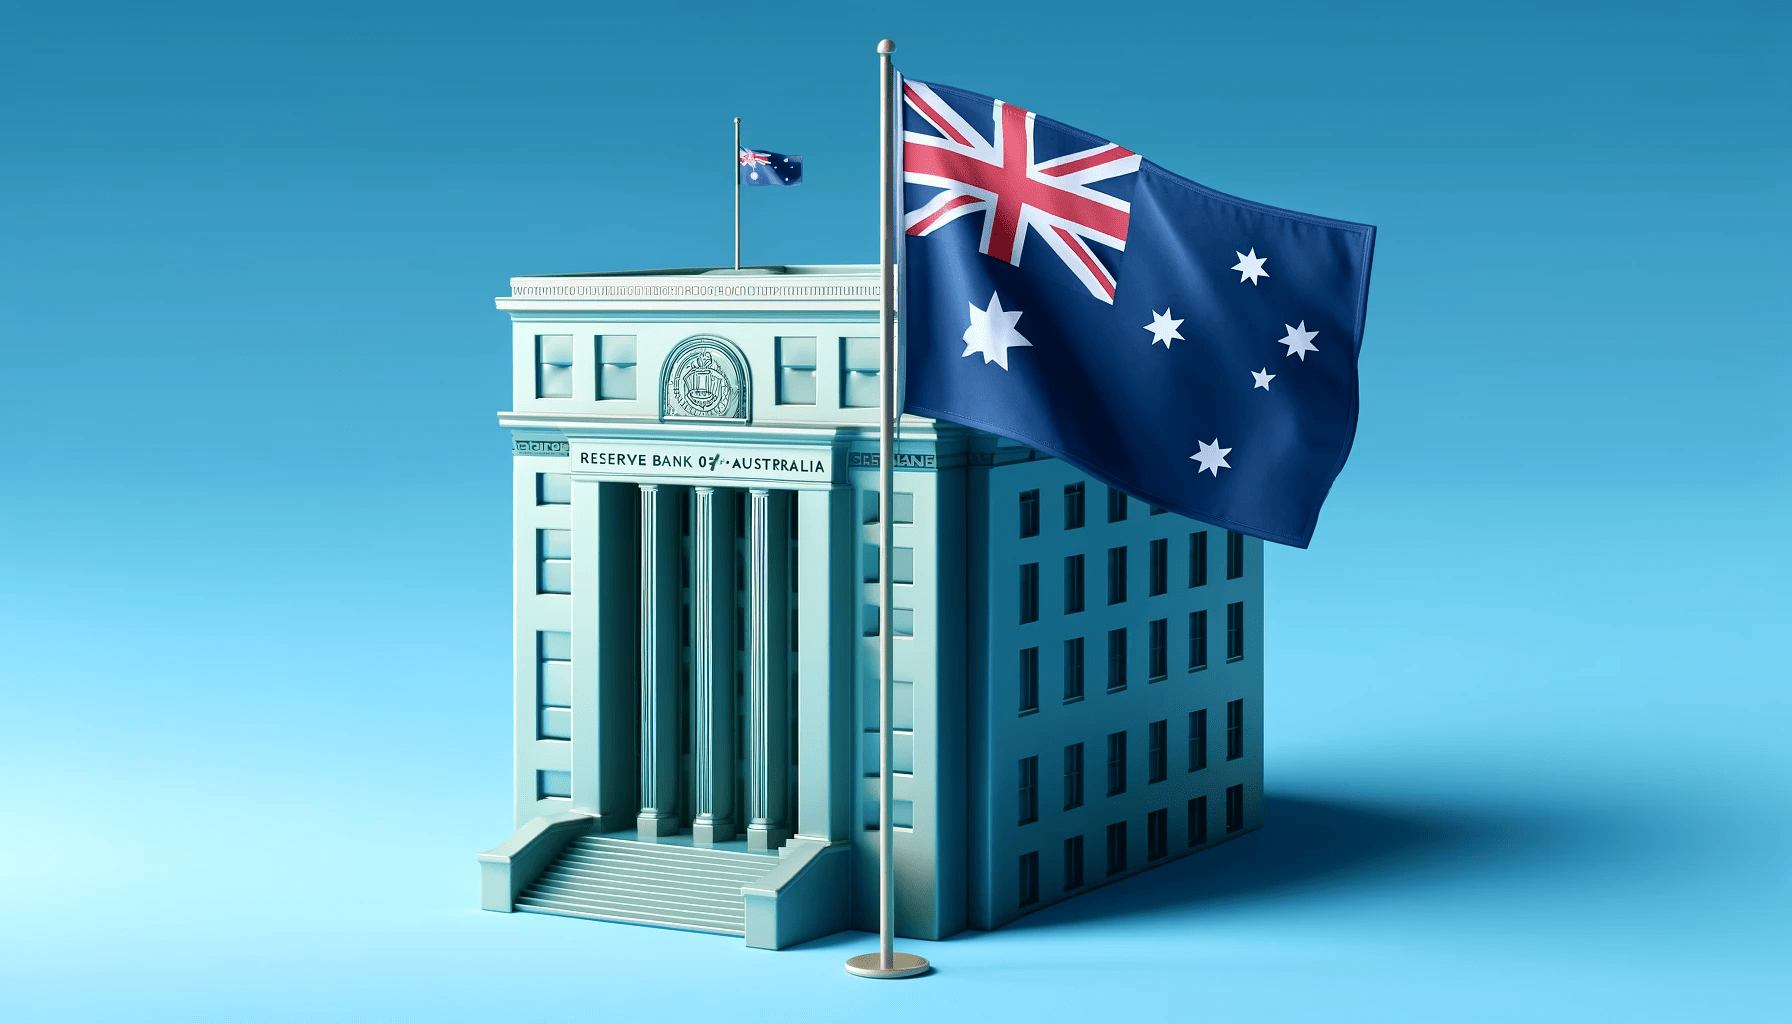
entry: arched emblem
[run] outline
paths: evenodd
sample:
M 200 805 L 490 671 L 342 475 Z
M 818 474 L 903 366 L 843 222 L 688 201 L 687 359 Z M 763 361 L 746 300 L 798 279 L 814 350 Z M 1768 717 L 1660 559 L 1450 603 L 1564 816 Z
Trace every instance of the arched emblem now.
M 667 362 L 663 380 L 663 418 L 695 418 L 745 421 L 748 417 L 749 384 L 744 361 L 730 343 L 716 338 L 700 337 L 686 340 L 676 347 Z

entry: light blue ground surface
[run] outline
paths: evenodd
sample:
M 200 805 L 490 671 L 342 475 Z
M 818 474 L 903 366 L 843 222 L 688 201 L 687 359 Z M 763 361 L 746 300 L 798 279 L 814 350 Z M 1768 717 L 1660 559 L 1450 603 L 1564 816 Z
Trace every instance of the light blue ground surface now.
M 1698 12 L 1549 4 L 1447 23 L 1424 5 L 1384 13 L 1177 7 L 1106 24 L 1078 7 L 1035 19 L 720 11 L 682 24 L 584 7 L 405 15 L 359 6 L 260 19 L 229 8 L 56 20 L 31 12 L 0 40 L 0 276 L 0 886 L 0 1018 L 26 1021 L 615 1019 L 618 1013 L 849 1013 L 852 1020 L 1100 1019 L 1128 1012 L 1182 1020 L 1781 1020 L 1788 1014 L 1789 900 L 1787 430 L 1785 17 L 1762 6 Z M 1307 552 L 1268 553 L 1266 743 L 1268 826 L 1240 841 L 984 934 L 910 946 L 941 965 L 933 978 L 881 987 L 840 971 L 862 934 L 774 954 L 710 936 L 478 911 L 474 854 L 508 835 L 508 593 L 505 321 L 489 305 L 509 275 L 725 260 L 729 195 L 716 165 L 741 112 L 752 144 L 806 155 L 809 186 L 748 197 L 749 260 L 868 260 L 870 133 L 871 43 L 887 32 L 910 73 L 1003 96 L 1117 140 L 1194 179 L 1266 202 L 1379 225 L 1358 445 Z

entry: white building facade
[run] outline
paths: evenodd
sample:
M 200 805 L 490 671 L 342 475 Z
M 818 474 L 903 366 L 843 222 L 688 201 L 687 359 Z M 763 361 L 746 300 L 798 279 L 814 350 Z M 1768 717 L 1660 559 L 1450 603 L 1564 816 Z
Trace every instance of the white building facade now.
M 483 906 L 717 931 L 774 949 L 845 928 L 876 929 L 877 631 L 892 628 L 895 653 L 894 780 L 899 935 L 928 939 L 998 925 L 1029 911 L 1258 827 L 1261 807 L 1262 543 L 1152 509 L 1026 447 L 949 423 L 903 416 L 894 471 L 893 607 L 885 624 L 878 610 L 878 271 L 874 265 L 521 277 L 497 306 L 512 317 L 513 399 L 499 422 L 513 434 L 515 834 L 481 858 Z

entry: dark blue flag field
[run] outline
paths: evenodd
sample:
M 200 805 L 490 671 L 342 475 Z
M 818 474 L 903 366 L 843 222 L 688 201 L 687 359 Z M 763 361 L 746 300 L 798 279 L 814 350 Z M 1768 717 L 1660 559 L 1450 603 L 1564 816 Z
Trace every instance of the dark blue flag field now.
M 1004 435 L 1078 466 L 1097 478 L 1159 507 L 1264 539 L 1301 547 L 1309 544 L 1320 507 L 1351 449 L 1358 412 L 1357 362 L 1364 324 L 1375 228 L 1278 209 L 1224 195 L 1164 170 L 1122 147 L 989 97 L 908 80 L 901 84 L 901 153 L 906 411 Z

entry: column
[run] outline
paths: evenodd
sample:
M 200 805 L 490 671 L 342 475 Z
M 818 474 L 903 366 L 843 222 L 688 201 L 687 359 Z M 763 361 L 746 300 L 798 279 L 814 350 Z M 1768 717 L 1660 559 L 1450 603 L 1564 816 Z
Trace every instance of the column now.
M 636 615 L 638 556 L 635 536 L 640 520 L 637 486 L 576 476 L 572 482 L 573 585 L 572 604 L 572 807 L 597 814 L 596 832 L 612 832 L 634 828 L 639 807 L 637 745 Z
M 636 826 L 643 840 L 679 833 L 678 800 L 678 613 L 679 503 L 684 497 L 682 488 L 640 484 L 640 574 L 640 807 Z
M 748 843 L 751 850 L 768 850 L 780 847 L 790 834 L 787 823 L 788 709 L 788 534 L 791 501 L 789 491 L 750 490 L 748 571 L 749 631 L 748 639 L 749 671 Z
M 854 721 L 854 653 L 858 635 L 856 617 L 861 604 L 852 574 L 855 537 L 853 499 L 855 492 L 848 486 L 828 490 L 800 491 L 795 496 L 800 546 L 796 567 L 801 581 L 796 588 L 800 637 L 797 647 L 797 694 L 799 709 L 798 806 L 795 810 L 796 832 L 802 836 L 838 843 L 853 838 L 852 802 L 860 776 Z
M 700 843 L 724 842 L 735 836 L 734 793 L 735 774 L 734 493 L 725 489 L 695 487 L 692 523 L 692 624 L 695 805 L 692 827 L 693 840 Z

